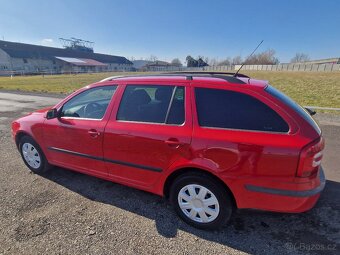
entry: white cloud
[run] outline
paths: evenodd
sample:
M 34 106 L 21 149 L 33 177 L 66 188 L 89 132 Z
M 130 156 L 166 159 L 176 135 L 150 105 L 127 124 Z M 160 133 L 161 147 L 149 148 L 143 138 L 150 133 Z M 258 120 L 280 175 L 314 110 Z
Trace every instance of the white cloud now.
M 42 45 L 46 46 L 50 46 L 54 44 L 54 43 L 53 39 L 47 38 L 45 40 L 44 38 L 41 42 Z

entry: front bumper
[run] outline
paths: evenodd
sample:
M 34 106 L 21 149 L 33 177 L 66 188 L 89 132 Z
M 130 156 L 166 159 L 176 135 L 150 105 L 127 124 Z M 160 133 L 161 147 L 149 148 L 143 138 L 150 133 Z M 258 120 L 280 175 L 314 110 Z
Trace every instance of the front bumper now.
M 304 212 L 312 208 L 318 200 L 323 189 L 325 188 L 326 180 L 322 166 L 317 175 L 312 179 L 307 179 L 306 181 L 294 182 L 286 183 L 288 182 L 278 183 L 273 187 L 272 183 L 268 186 L 248 183 L 244 184 L 244 196 L 239 201 L 238 208 L 251 208 L 263 210 L 292 213 Z

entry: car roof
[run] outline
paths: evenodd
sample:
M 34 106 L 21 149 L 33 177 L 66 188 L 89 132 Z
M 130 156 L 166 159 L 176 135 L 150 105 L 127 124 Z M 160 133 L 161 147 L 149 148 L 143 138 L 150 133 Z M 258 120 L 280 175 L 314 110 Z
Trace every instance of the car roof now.
M 264 80 L 259 80 L 250 78 L 244 75 L 239 76 L 235 77 L 230 75 L 225 75 L 222 73 L 217 73 L 213 75 L 209 73 L 205 74 L 199 73 L 198 74 L 192 73 L 189 74 L 185 73 L 182 74 L 178 73 L 170 74 L 163 74 L 139 75 L 115 76 L 109 77 L 98 82 L 92 85 L 95 86 L 99 86 L 116 84 L 117 82 L 132 83 L 143 83 L 150 82 L 154 83 L 156 81 L 164 83 L 169 82 L 182 82 L 187 84 L 190 83 L 211 83 L 223 85 L 234 85 L 250 87 L 247 85 L 250 85 L 255 88 L 263 89 L 268 85 L 268 81 Z

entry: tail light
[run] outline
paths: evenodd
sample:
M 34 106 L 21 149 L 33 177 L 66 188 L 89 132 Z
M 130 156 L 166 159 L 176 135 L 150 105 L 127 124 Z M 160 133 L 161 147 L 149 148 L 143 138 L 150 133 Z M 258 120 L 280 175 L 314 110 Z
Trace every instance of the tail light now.
M 297 176 L 300 177 L 308 177 L 318 172 L 319 169 L 321 164 L 321 160 L 323 156 L 323 150 L 325 145 L 324 140 L 321 136 L 320 138 L 315 141 L 314 141 L 303 148 L 300 154 L 300 158 L 297 172 Z

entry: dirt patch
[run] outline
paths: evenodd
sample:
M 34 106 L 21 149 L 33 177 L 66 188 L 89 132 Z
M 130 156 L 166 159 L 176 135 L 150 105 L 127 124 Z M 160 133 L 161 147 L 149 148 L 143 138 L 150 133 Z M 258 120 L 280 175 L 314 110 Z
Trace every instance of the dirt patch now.
M 57 202 L 57 195 L 54 193 L 50 191 L 44 191 L 36 195 L 30 196 L 25 197 L 24 202 L 20 207 L 18 211 L 18 212 L 22 214 L 23 213 L 30 212 L 34 210 L 36 210 L 49 204 L 49 203 L 53 203 Z
M 34 219 L 29 221 L 24 221 L 20 222 L 18 227 L 15 230 L 15 240 L 19 241 L 20 242 L 28 241 L 31 239 L 36 238 L 43 235 L 48 231 L 50 224 L 46 219 L 42 218 L 38 219 Z

